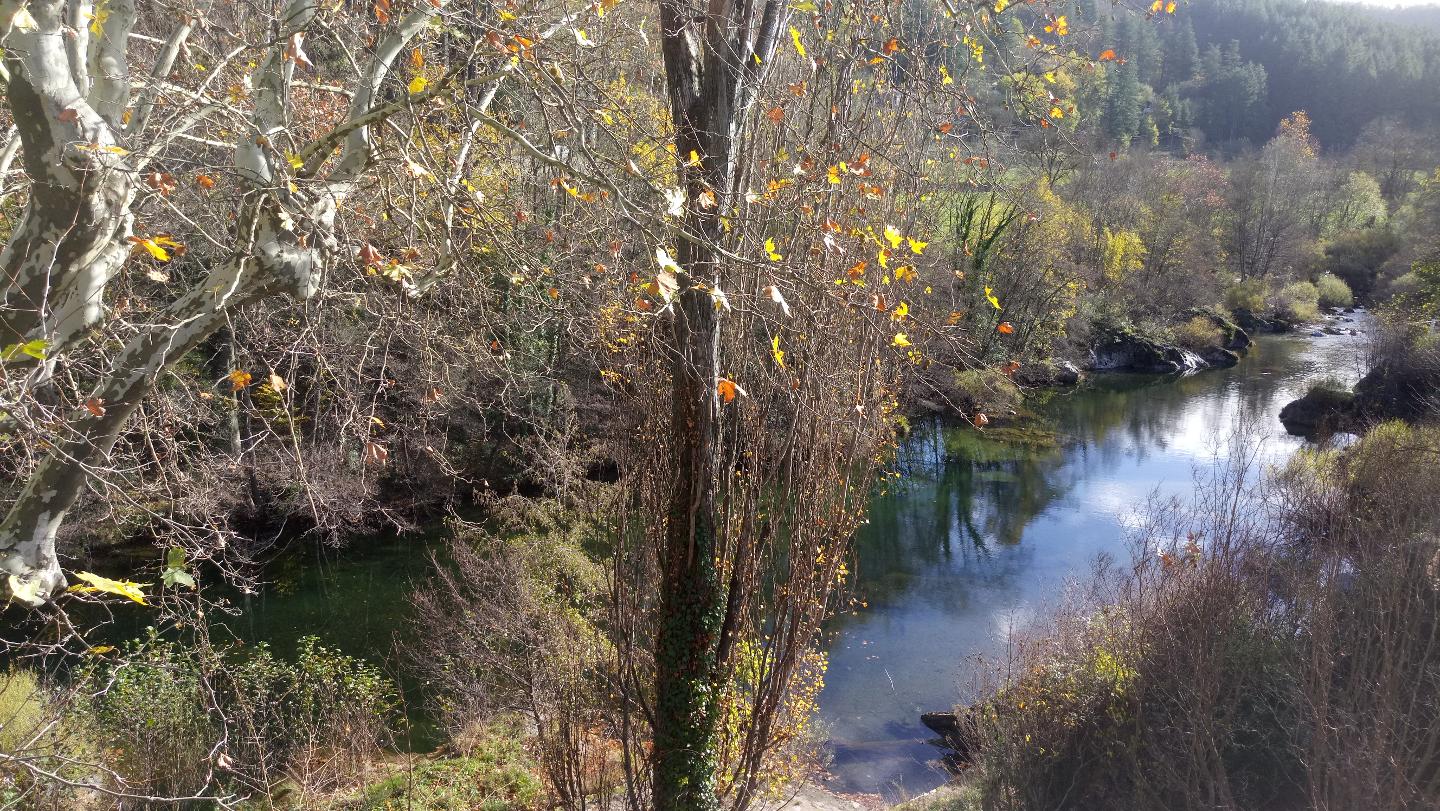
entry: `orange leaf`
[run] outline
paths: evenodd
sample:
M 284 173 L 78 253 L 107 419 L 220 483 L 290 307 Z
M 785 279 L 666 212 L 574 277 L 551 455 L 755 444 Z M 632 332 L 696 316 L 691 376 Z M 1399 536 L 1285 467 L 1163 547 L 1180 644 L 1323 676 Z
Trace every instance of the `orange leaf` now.
M 367 441 L 365 445 L 363 455 L 365 463 L 379 466 L 383 466 L 389 458 L 389 451 L 382 445 L 373 441 Z
M 977 426 L 987 426 L 990 421 L 986 414 L 979 412 L 972 418 L 972 423 Z
M 778 125 L 782 123 L 784 118 L 784 111 L 782 107 L 776 106 L 768 111 L 767 116 L 773 123 Z
M 363 243 L 356 257 L 362 265 L 369 266 L 377 265 L 383 262 L 384 257 L 372 244 L 368 242 Z
M 95 417 L 103 417 L 106 412 L 103 403 L 103 399 L 92 397 L 85 401 L 84 406 L 91 415 Z
M 720 378 L 717 382 L 717 392 L 723 399 L 727 403 L 733 402 L 737 395 L 742 396 L 749 396 L 745 390 L 732 380 L 727 378 Z
M 1008 335 L 1014 333 L 1015 329 L 1011 323 L 1007 321 L 1001 321 L 997 327 L 997 330 L 1002 334 Z
M 252 374 L 238 369 L 230 372 L 226 377 L 232 386 L 232 392 L 238 392 L 249 386 L 252 380 Z
M 1116 59 L 1116 52 L 1112 49 L 1107 49 L 1098 56 L 1099 61 L 1110 61 Z
M 196 183 L 204 189 L 211 189 L 217 184 L 214 178 L 204 173 L 196 175 Z

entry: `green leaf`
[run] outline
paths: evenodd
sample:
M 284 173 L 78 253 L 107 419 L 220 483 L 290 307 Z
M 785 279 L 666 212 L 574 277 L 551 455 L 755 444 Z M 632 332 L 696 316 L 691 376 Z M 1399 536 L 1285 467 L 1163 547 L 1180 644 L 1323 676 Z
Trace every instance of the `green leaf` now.
M 172 568 L 165 570 L 162 574 L 162 578 L 165 585 L 173 587 L 179 585 L 194 589 L 196 585 L 194 578 L 190 574 L 180 569 Z
M 37 339 L 23 344 L 13 344 L 6 347 L 0 353 L 0 361 L 11 361 L 23 354 L 37 360 L 44 361 L 47 342 L 43 339 Z

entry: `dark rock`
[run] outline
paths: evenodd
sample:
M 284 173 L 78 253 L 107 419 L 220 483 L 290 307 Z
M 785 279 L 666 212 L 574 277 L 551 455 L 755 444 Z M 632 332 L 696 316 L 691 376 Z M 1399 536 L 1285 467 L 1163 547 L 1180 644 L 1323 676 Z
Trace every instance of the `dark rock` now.
M 1392 358 L 1378 361 L 1354 387 L 1354 416 L 1365 425 L 1388 419 L 1416 420 L 1434 413 L 1440 406 L 1440 367 L 1434 360 L 1418 357 L 1412 357 L 1401 360 Z
M 1312 439 L 1350 430 L 1354 423 L 1353 414 L 1355 395 L 1346 391 L 1320 386 L 1310 389 L 1306 395 L 1286 405 L 1280 413 L 1279 418 L 1288 433 Z
M 968 708 L 955 712 L 928 712 L 921 715 L 921 723 L 941 737 L 938 744 L 952 751 L 944 757 L 947 767 L 957 770 L 971 764 L 979 753 L 980 740 L 974 710 Z
M 1091 353 L 1090 368 L 1099 371 L 1122 371 L 1161 374 L 1196 370 L 1205 366 L 1204 360 L 1194 353 L 1179 347 L 1159 342 L 1127 329 L 1108 329 L 1101 331 Z
M 1208 319 L 1221 333 L 1221 346 L 1226 349 L 1238 352 L 1242 352 L 1251 346 L 1252 340 L 1244 328 L 1214 309 L 1206 308 L 1193 308 L 1186 311 L 1185 316 L 1190 318 L 1201 317 Z
M 1323 330 L 1324 333 L 1328 335 L 1339 335 L 1343 334 L 1343 330 L 1337 327 L 1331 326 L 1326 326 Z
M 1237 365 L 1240 360 L 1240 356 L 1237 352 L 1230 349 L 1219 347 L 1213 347 L 1200 353 L 1200 356 L 1210 368 L 1228 368 Z
M 1235 312 L 1236 323 L 1245 330 L 1251 333 L 1275 332 L 1284 331 L 1280 326 L 1280 322 L 1263 317 L 1248 310 L 1241 310 Z

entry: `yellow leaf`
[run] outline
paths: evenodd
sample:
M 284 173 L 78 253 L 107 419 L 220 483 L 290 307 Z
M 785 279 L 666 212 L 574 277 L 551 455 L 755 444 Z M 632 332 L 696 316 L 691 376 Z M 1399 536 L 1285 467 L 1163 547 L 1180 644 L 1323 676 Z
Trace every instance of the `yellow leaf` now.
M 807 55 L 805 48 L 801 39 L 801 35 L 798 29 L 790 25 L 789 29 L 794 47 L 798 54 L 802 57 L 806 57 Z
M 769 259 L 772 261 L 780 261 L 783 257 L 783 255 L 777 252 L 775 243 L 773 238 L 767 238 L 764 247 Z
M 1049 117 L 1053 119 L 1064 119 L 1064 111 L 1058 106 L 1052 106 L 1049 112 Z
M 890 242 L 892 248 L 898 248 L 904 237 L 892 226 L 887 224 L 884 230 L 884 236 L 886 240 Z
M 692 149 L 689 153 L 687 161 L 687 166 L 697 166 L 701 164 L 701 159 L 697 151 Z
M 907 242 L 913 254 L 920 255 L 928 244 L 928 243 L 907 237 Z
M 304 167 L 304 162 L 296 153 L 287 153 L 286 158 L 287 162 L 293 170 L 299 170 Z
M 780 337 L 777 333 L 772 340 L 772 355 L 775 361 L 782 369 L 785 368 L 784 359 L 785 352 L 780 349 Z
M 409 83 L 407 87 L 409 94 L 414 95 L 424 92 L 428 85 L 428 79 L 422 75 L 416 75 Z
M 1165 12 L 1169 14 L 1174 14 L 1176 9 L 1176 3 L 1174 0 L 1170 0 L 1165 7 Z
M 909 283 L 915 281 L 918 275 L 913 266 L 906 265 L 898 267 L 894 270 L 894 276 L 897 281 Z
M 68 591 L 82 593 L 104 592 L 127 598 L 141 605 L 147 605 L 143 591 L 144 584 L 127 581 L 117 581 L 87 572 L 75 572 L 76 577 L 89 585 L 73 585 Z
M 954 83 L 953 79 L 950 75 L 946 67 L 942 65 L 939 67 L 939 71 L 941 78 L 941 85 L 949 85 Z
M 172 239 L 164 235 L 153 237 L 144 237 L 134 236 L 128 237 L 128 241 L 147 252 L 152 258 L 158 261 L 169 261 L 170 255 L 165 246 L 175 248 L 182 247 Z
M 87 15 L 90 20 L 89 31 L 96 37 L 104 37 L 104 27 L 110 15 L 107 0 L 103 0 L 95 6 L 94 12 Z
M 900 348 L 905 348 L 913 345 L 904 332 L 900 333 L 896 333 L 892 339 L 891 344 L 892 346 Z
M 892 319 L 896 321 L 900 321 L 907 317 L 909 310 L 908 304 L 902 301 L 897 304 L 891 315 Z
M 987 286 L 984 290 L 987 301 L 997 310 L 1001 310 L 1001 305 L 997 297 L 993 293 L 991 288 Z

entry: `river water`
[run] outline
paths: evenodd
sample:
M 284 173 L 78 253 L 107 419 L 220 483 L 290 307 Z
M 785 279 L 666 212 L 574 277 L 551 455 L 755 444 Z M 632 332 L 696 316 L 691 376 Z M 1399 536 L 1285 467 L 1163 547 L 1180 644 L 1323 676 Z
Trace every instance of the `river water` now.
M 1359 378 L 1363 336 L 1278 336 L 1262 338 L 1238 366 L 1180 377 L 1101 375 L 1074 391 L 1054 394 L 1034 408 L 1058 438 L 1047 445 L 1002 443 L 971 427 L 921 426 L 900 450 L 901 481 L 872 503 L 869 524 L 858 537 L 854 587 L 864 606 L 833 621 L 829 668 L 819 706 L 833 746 L 830 787 L 847 792 L 878 793 L 893 801 L 929 790 L 946 780 L 919 714 L 953 707 L 975 677 L 975 656 L 1001 656 L 1010 630 L 1040 621 L 1071 581 L 1086 576 L 1101 553 L 1123 561 L 1129 556 L 1126 532 L 1153 494 L 1162 497 L 1192 493 L 1195 475 L 1225 457 L 1229 437 L 1247 428 L 1261 438 L 1261 458 L 1267 465 L 1282 462 L 1302 441 L 1286 435 L 1278 420 L 1279 410 L 1320 378 L 1334 378 L 1348 385 Z
M 1179 377 L 1099 375 L 1077 389 L 1032 397 L 1031 406 L 1056 440 L 1044 446 L 1003 442 L 973 428 L 919 425 L 899 452 L 900 479 L 872 503 L 870 522 L 857 538 L 854 591 L 864 605 L 832 621 L 828 639 L 830 663 L 819 709 L 832 744 L 831 788 L 848 792 L 878 793 L 894 800 L 926 791 L 945 781 L 919 713 L 952 707 L 961 697 L 976 656 L 1002 653 L 1008 629 L 1034 621 L 1072 578 L 1083 576 L 1101 552 L 1122 559 L 1127 553 L 1124 529 L 1150 496 L 1188 493 L 1196 466 L 1212 465 L 1235 429 L 1250 420 L 1265 438 L 1265 459 L 1279 463 L 1300 444 L 1280 427 L 1277 412 L 1315 380 L 1330 376 L 1348 385 L 1359 377 L 1363 336 L 1262 338 L 1238 367 Z M 258 596 L 236 598 L 239 613 L 225 623 L 236 638 L 269 641 L 279 653 L 290 656 L 299 637 L 314 633 L 328 646 L 385 664 L 407 620 L 409 587 L 428 572 L 433 534 L 377 541 L 362 555 L 339 553 L 291 561 L 267 573 L 270 582 Z M 415 718 L 408 746 L 425 751 L 440 741 L 425 718 Z M 122 608 L 117 634 L 137 636 L 149 614 Z M 407 673 L 389 667 L 406 693 L 416 687 Z

